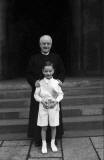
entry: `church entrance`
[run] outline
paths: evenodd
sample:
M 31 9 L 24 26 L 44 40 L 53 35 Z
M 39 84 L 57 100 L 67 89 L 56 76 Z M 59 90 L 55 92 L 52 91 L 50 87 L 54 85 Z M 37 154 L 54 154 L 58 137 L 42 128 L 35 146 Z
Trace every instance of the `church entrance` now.
M 4 58 L 6 66 L 4 72 L 7 78 L 12 78 L 25 77 L 27 67 L 29 60 L 32 55 L 37 53 L 40 51 L 39 44 L 39 37 L 44 34 L 48 34 L 52 36 L 53 44 L 52 51 L 58 54 L 62 57 L 65 67 L 67 76 L 94 76 L 98 75 L 98 76 L 103 74 L 104 63 L 103 62 L 104 58 L 103 51 L 103 36 L 102 34 L 103 26 L 98 24 L 103 24 L 102 14 L 103 14 L 102 1 L 101 4 L 98 0 L 92 1 L 74 0 L 66 0 L 62 1 L 56 0 L 34 0 L 8 0 L 6 18 L 6 31 L 7 29 L 6 36 L 6 53 Z
M 7 62 L 8 68 L 8 76 L 13 78 L 20 77 L 24 77 L 26 72 L 27 66 L 30 58 L 32 54 L 36 54 L 40 51 L 39 44 L 39 38 L 41 35 L 48 34 L 52 36 L 53 42 L 52 51 L 58 54 L 62 57 L 65 67 L 68 76 L 70 70 L 69 65 L 71 63 L 66 60 L 69 59 L 70 55 L 67 50 L 67 40 L 68 34 L 70 34 L 71 36 L 72 28 L 72 19 L 68 17 L 72 15 L 69 15 L 69 5 L 67 0 L 63 1 L 64 2 L 53 0 L 43 0 L 45 1 L 37 0 L 33 1 L 33 0 L 28 1 L 28 0 L 19 1 L 21 0 L 15 0 L 10 2 L 9 3 L 9 4 L 7 12 L 9 13 L 7 19 L 7 50 L 8 58 Z M 71 9 L 70 12 L 71 14 Z

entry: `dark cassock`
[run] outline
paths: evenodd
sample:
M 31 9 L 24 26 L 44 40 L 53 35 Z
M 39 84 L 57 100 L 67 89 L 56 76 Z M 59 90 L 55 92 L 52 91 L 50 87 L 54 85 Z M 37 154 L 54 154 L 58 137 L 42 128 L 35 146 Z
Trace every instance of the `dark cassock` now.
M 39 103 L 35 101 L 34 96 L 35 86 L 35 82 L 43 78 L 42 69 L 43 64 L 47 61 L 51 61 L 54 64 L 55 70 L 53 77 L 56 79 L 58 79 L 62 82 L 64 82 L 65 76 L 65 70 L 63 62 L 61 58 L 58 54 L 55 54 L 50 52 L 48 55 L 45 55 L 41 53 L 39 54 L 34 55 L 30 58 L 29 65 L 27 71 L 27 80 L 29 84 L 30 84 L 32 88 L 31 97 L 30 109 L 29 116 L 28 133 L 28 137 L 31 138 L 33 138 L 35 142 L 36 145 L 41 144 L 41 127 L 37 126 L 37 120 L 39 105 Z M 60 124 L 56 129 L 56 139 L 62 138 L 62 136 L 64 132 L 63 127 L 62 117 L 61 102 L 60 104 Z M 51 135 L 50 128 L 48 125 L 46 138 L 47 142 L 50 142 L 51 139 Z

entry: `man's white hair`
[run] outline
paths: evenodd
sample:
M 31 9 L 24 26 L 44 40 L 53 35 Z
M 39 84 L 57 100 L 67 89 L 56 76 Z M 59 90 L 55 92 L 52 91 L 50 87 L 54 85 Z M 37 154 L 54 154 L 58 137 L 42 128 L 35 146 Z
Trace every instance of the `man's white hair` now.
M 52 39 L 50 35 L 45 35 L 41 36 L 39 41 L 40 43 L 44 41 L 45 40 L 49 40 L 52 44 Z

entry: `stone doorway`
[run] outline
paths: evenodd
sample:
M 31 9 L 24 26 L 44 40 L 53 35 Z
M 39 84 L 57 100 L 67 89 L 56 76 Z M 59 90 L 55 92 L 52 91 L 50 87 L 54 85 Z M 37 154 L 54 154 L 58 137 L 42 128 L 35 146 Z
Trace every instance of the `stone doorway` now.
M 23 0 L 24 1 L 17 0 L 11 1 L 10 0 L 8 4 L 7 15 L 7 63 L 6 76 L 9 78 L 24 77 L 28 63 L 29 59 L 30 58 L 32 54 L 36 54 L 39 50 L 39 46 L 38 41 L 40 36 L 44 34 L 49 34 L 52 36 L 53 40 L 53 46 L 52 48 L 53 52 L 56 52 L 61 55 L 62 58 L 64 62 L 67 73 L 68 75 L 70 68 L 69 70 L 69 66 L 70 62 L 67 61 L 67 59 L 70 55 L 68 54 L 67 47 L 67 31 L 71 33 L 72 28 L 71 23 L 71 18 L 69 21 L 69 14 L 68 1 L 66 0 L 62 2 L 61 1 L 49 0 L 42 1 L 40 0 L 34 0 L 36 1 L 30 0 L 31 1 Z
M 5 0 L 6 4 L 6 36 L 6 47 L 4 47 L 4 51 L 2 54 L 2 65 L 3 75 L 6 79 L 11 78 L 16 78 L 25 77 L 26 69 L 30 58 L 32 54 L 39 52 L 39 47 L 38 40 L 41 35 L 46 34 L 50 34 L 53 39 L 53 46 L 52 51 L 59 53 L 63 60 L 66 70 L 67 76 L 75 76 L 79 77 L 86 76 L 104 76 L 104 56 L 103 52 L 104 48 L 103 46 L 104 36 L 103 32 L 104 28 L 104 14 L 103 10 L 104 2 L 97 0 L 92 1 L 74 0 L 76 1 L 70 0 L 61 1 L 57 0 L 43 0 L 45 1 L 37 0 L 29 0 L 31 1 L 25 0 L 22 1 L 18 0 Z M 4 0 L 1 0 L 0 2 L 4 2 Z

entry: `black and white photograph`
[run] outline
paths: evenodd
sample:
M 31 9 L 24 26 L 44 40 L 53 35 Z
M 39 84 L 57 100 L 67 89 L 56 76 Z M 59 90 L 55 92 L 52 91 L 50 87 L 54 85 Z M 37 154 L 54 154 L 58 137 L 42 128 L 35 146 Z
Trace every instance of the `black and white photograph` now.
M 102 0 L 0 0 L 0 160 L 104 160 L 104 1 Z

